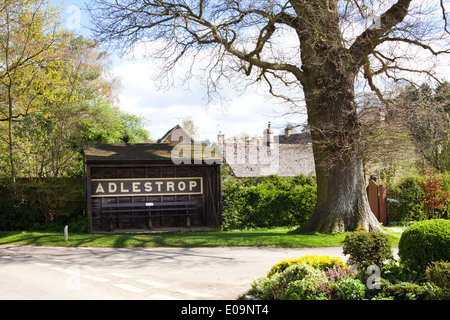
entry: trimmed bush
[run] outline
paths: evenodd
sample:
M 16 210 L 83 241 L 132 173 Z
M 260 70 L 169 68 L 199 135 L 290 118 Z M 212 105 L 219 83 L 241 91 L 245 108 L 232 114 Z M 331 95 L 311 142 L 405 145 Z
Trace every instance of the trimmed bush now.
M 427 282 L 422 285 L 423 291 L 422 295 L 420 297 L 421 300 L 450 300 L 450 290 L 440 288 L 440 287 L 433 283 Z
M 349 255 L 348 264 L 357 266 L 356 267 L 365 269 L 371 265 L 376 265 L 381 267 L 383 261 L 387 259 L 391 259 L 393 256 L 388 235 L 381 232 L 354 231 L 347 234 L 345 240 L 344 239 L 343 253 Z
M 403 232 L 398 245 L 399 251 L 399 256 L 404 264 L 408 266 L 410 269 L 424 272 L 431 262 L 436 261 L 450 261 L 450 220 L 438 219 L 433 220 L 426 220 L 418 222 L 410 226 Z
M 326 283 L 327 281 L 325 274 L 311 266 L 306 264 L 295 264 L 278 273 L 276 273 L 269 277 L 260 278 L 253 282 L 251 288 L 248 293 L 253 295 L 258 298 L 268 300 L 273 300 L 290 299 L 310 297 L 314 294 L 321 283 Z M 288 290 L 293 282 L 295 283 L 290 290 Z
M 402 282 L 394 284 L 387 282 L 382 286 L 382 292 L 392 297 L 396 300 L 421 300 L 426 291 L 423 287 L 417 284 L 409 282 Z
M 282 272 L 287 268 L 293 265 L 300 264 L 306 264 L 318 269 L 324 270 L 324 271 L 328 268 L 332 268 L 339 264 L 339 268 L 345 269 L 346 265 L 339 257 L 334 257 L 315 255 L 307 255 L 297 258 L 289 259 L 285 259 L 280 261 L 272 267 L 267 276 L 269 277 L 276 273 Z
M 392 298 L 394 300 L 447 300 L 450 298 L 450 294 L 444 290 L 432 283 L 426 282 L 421 285 L 416 283 L 408 282 L 403 282 L 391 283 L 383 279 L 382 278 L 381 285 L 381 290 L 379 293 L 379 295 Z
M 450 262 L 438 261 L 431 263 L 429 267 L 427 268 L 426 273 L 427 277 L 430 282 L 435 284 L 439 287 L 448 291 L 450 291 Z

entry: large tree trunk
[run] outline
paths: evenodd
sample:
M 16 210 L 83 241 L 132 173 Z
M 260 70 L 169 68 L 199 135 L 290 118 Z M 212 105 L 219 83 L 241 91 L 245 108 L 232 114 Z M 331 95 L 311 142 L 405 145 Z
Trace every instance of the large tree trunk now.
M 313 145 L 316 173 L 318 197 L 316 207 L 312 217 L 298 230 L 303 231 L 317 231 L 323 233 L 331 233 L 335 231 L 349 231 L 363 226 L 366 230 L 380 230 L 380 225 L 370 208 L 366 192 L 360 145 L 361 132 L 357 114 L 354 92 L 354 82 L 359 68 L 349 50 L 345 48 L 344 41 L 340 30 L 337 9 L 337 1 L 306 2 L 297 0 L 291 2 L 299 17 L 303 17 L 298 22 L 296 30 L 300 41 L 303 76 L 300 80 L 304 91 Z
M 312 216 L 305 224 L 301 226 L 300 230 L 306 232 L 311 231 L 315 231 L 323 233 L 331 233 L 335 231 L 351 231 L 363 226 L 367 231 L 380 231 L 380 225 L 370 208 L 367 197 L 361 159 L 354 156 L 343 156 L 341 160 L 335 163 L 332 167 L 328 168 L 323 165 L 327 162 L 325 159 L 317 161 L 321 156 L 316 156 L 316 167 L 318 196 L 316 207 Z
M 360 147 L 361 127 L 358 119 L 354 97 L 354 74 L 348 74 L 343 76 L 336 72 L 327 73 L 322 67 L 320 73 L 314 72 L 315 76 L 309 78 L 315 80 L 304 85 L 305 94 L 308 112 L 308 120 L 311 131 L 316 171 L 318 197 L 316 207 L 312 216 L 299 230 L 304 231 L 317 231 L 323 233 L 331 233 L 335 231 L 350 231 L 363 226 L 368 231 L 380 230 L 380 225 L 370 208 L 366 191 L 365 177 L 362 162 L 362 151 Z
M 331 88 L 316 88 L 312 94 L 306 92 L 308 108 L 309 122 L 311 130 L 316 171 L 318 197 L 314 215 L 302 226 L 301 231 L 317 231 L 323 233 L 331 233 L 335 231 L 350 231 L 363 226 L 367 231 L 380 230 L 380 225 L 370 208 L 366 191 L 365 175 L 363 169 L 360 142 L 361 132 L 354 101 L 352 82 L 348 80 L 346 86 L 341 82 L 338 92 L 334 92 Z

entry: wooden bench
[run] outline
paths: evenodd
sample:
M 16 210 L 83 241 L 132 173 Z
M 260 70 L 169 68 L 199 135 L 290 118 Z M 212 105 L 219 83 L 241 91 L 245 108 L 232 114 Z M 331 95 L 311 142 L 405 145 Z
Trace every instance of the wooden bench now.
M 120 203 L 102 204 L 102 213 L 109 213 L 112 222 L 112 214 L 119 213 L 132 212 L 130 213 L 139 212 L 147 213 L 147 217 L 149 218 L 149 227 L 152 228 L 152 217 L 186 217 L 187 227 L 190 227 L 190 216 L 192 215 L 192 211 L 197 209 L 199 205 L 195 202 L 189 201 L 182 201 L 178 202 L 153 202 L 131 203 Z M 177 213 L 173 213 L 161 214 L 161 212 L 175 212 Z M 160 214 L 154 214 L 158 212 Z M 112 231 L 112 224 L 111 229 Z

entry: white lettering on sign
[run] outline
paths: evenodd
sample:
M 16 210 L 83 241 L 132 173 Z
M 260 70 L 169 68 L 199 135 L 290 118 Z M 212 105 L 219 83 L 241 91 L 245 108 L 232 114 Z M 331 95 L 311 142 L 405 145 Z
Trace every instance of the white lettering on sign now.
M 92 197 L 124 196 L 151 195 L 176 195 L 199 194 L 203 194 L 203 177 L 187 177 L 185 178 L 172 178 L 124 179 L 92 179 L 91 182 Z
M 105 192 L 101 184 L 98 184 L 98 186 L 95 192 L 96 193 L 105 193 Z
M 124 183 L 120 183 L 121 188 L 120 189 L 121 193 L 128 193 L 129 191 L 129 190 L 124 188 Z
M 154 183 L 158 186 L 158 192 L 161 192 L 161 185 L 164 183 L 159 181 Z
M 116 192 L 117 188 L 117 185 L 114 183 L 109 183 L 108 186 L 108 191 L 109 193 L 113 193 Z
M 133 187 L 132 188 L 133 192 L 141 192 L 140 188 L 139 187 L 141 183 L 139 182 L 133 182 L 132 185 Z

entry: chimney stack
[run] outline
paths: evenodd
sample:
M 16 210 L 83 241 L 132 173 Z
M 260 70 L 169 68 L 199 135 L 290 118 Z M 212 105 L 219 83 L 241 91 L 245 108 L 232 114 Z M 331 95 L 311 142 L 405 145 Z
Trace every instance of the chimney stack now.
M 219 133 L 217 137 L 218 144 L 223 144 L 224 142 L 224 135 L 220 130 Z
M 293 127 L 290 125 L 288 125 L 285 129 L 285 137 L 287 138 L 291 135 L 293 131 Z
M 274 136 L 273 131 L 271 127 L 271 122 L 268 123 L 268 127 L 264 132 L 264 144 L 269 147 L 273 147 L 274 141 Z

